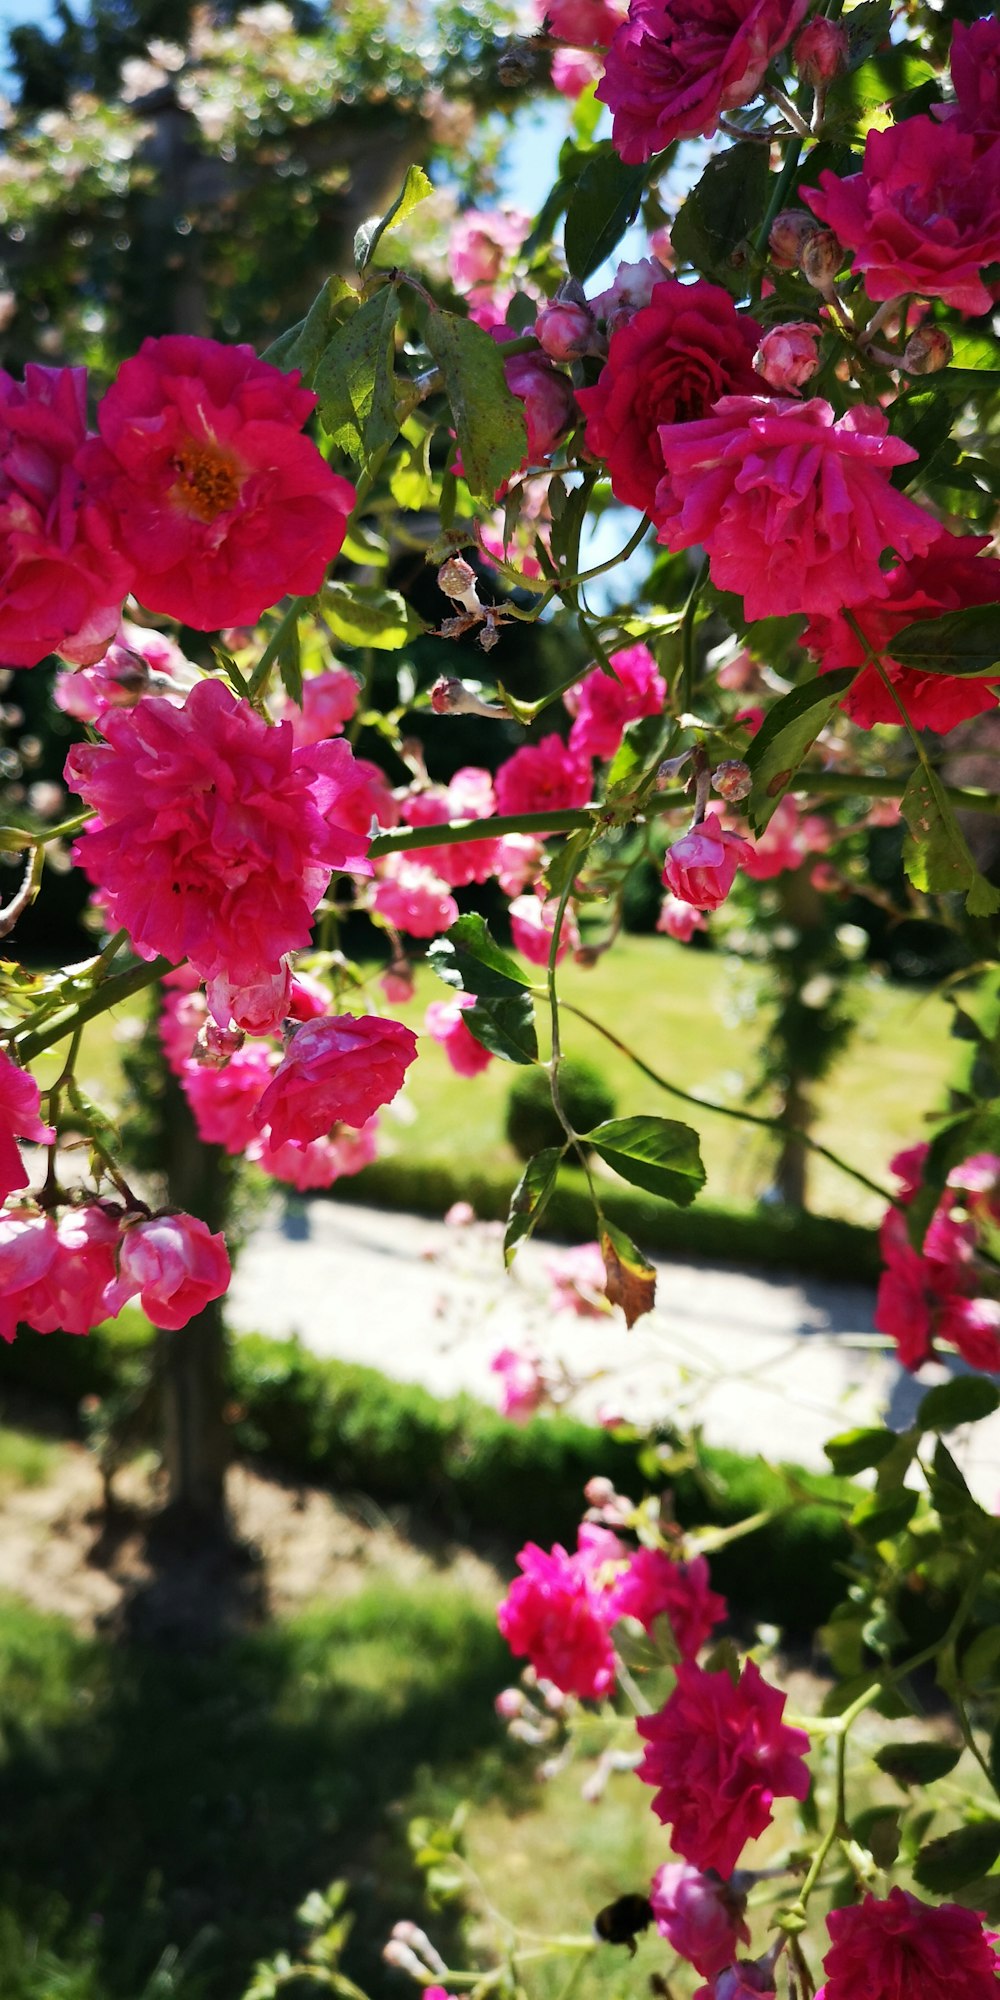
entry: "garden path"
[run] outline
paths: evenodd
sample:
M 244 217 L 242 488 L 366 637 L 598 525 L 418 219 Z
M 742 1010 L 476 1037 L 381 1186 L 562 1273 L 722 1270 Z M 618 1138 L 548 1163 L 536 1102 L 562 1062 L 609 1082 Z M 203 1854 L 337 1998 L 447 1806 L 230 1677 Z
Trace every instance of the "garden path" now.
M 619 1314 L 584 1317 L 551 1309 L 546 1265 L 556 1248 L 533 1241 L 521 1247 L 512 1277 L 503 1277 L 500 1224 L 474 1223 L 461 1227 L 338 1201 L 297 1199 L 273 1205 L 241 1251 L 226 1309 L 233 1328 L 284 1337 L 296 1333 L 313 1352 L 368 1364 L 398 1379 L 418 1381 L 439 1397 L 464 1390 L 493 1405 L 499 1398 L 489 1359 L 502 1347 L 532 1345 L 550 1367 L 572 1376 L 566 1407 L 587 1420 L 606 1410 L 641 1419 L 664 1415 L 682 1424 L 702 1424 L 707 1442 L 827 1470 L 822 1441 L 840 1431 L 887 1418 L 895 1429 L 907 1425 L 924 1388 L 946 1375 L 943 1366 L 925 1369 L 919 1388 L 873 1340 L 873 1294 L 870 1287 L 699 1262 L 660 1262 L 657 1310 L 628 1332 Z M 956 1452 L 979 1499 L 992 1509 L 1000 1492 L 1000 1413 L 959 1438 Z

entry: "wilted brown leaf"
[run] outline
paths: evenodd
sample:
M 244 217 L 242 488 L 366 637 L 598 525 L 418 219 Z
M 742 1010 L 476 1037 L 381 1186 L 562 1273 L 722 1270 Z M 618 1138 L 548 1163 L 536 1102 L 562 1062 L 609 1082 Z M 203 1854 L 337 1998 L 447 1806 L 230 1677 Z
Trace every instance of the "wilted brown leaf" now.
M 606 1271 L 606 1290 L 608 1301 L 622 1308 L 628 1328 L 653 1307 L 656 1287 L 656 1273 L 632 1241 L 624 1232 L 605 1222 L 601 1235 L 601 1249 Z

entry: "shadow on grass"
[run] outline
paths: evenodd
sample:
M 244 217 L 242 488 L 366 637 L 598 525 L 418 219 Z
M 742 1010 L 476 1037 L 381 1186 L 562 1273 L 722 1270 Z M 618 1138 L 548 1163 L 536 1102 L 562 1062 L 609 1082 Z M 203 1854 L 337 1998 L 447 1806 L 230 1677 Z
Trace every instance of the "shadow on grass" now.
M 165 1948 L 195 1949 L 190 1973 L 160 1990 L 195 2000 L 237 2000 L 254 1959 L 293 1942 L 293 1911 L 308 1889 L 347 1876 L 359 1922 L 345 1967 L 365 1986 L 386 1991 L 379 1950 L 396 1916 L 416 1914 L 419 1895 L 405 1857 L 405 1823 L 414 1795 L 444 1774 L 459 1796 L 479 1757 L 498 1743 L 492 1698 L 502 1678 L 504 1653 L 488 1607 L 436 1581 L 412 1595 L 391 1582 L 196 1656 L 82 1640 L 65 1624 L 10 1602 L 0 1604 L 0 1983 L 6 2000 L 66 1993 L 85 2000 L 139 2000 Z M 66 1979 L 37 1984 L 24 1972 L 24 1939 L 33 1935 L 56 1950 Z

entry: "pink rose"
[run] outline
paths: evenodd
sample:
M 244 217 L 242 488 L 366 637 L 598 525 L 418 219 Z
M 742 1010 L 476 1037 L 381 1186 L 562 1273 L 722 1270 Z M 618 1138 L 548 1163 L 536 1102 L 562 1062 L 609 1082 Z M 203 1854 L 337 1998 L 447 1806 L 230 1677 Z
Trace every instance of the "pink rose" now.
M 664 899 L 656 923 L 656 932 L 667 935 L 677 942 L 688 944 L 696 931 L 705 929 L 705 915 L 690 904 L 669 893 Z
M 247 1047 L 236 1053 L 222 1069 L 215 1069 L 193 1061 L 185 1063 L 181 1078 L 184 1094 L 191 1109 L 199 1137 L 205 1144 L 218 1145 L 233 1157 L 244 1153 L 258 1135 L 254 1112 L 270 1081 L 274 1065 L 267 1049 L 263 1047 Z
M 105 1297 L 105 1310 L 115 1316 L 126 1302 L 138 1294 L 140 1306 L 154 1326 L 171 1330 L 181 1329 L 209 1303 L 225 1293 L 232 1277 L 223 1234 L 213 1234 L 201 1219 L 182 1213 L 154 1216 L 127 1227 L 121 1238 L 118 1278 L 109 1287 Z
M 749 878 L 755 881 L 768 881 L 783 873 L 796 870 L 824 844 L 827 830 L 823 822 L 815 815 L 809 815 L 810 824 L 807 828 L 795 799 L 787 794 L 775 810 L 763 834 L 758 837 L 749 855 L 743 857 L 741 865 Z
M 730 1886 L 713 1875 L 705 1875 L 686 1862 L 663 1864 L 654 1876 L 649 1895 L 657 1928 L 675 1952 L 688 1961 L 703 1978 L 711 1978 L 732 1963 L 739 1943 L 750 1944 L 751 1934 L 744 1917 L 746 1898 L 735 1893 Z
M 991 1374 L 1000 1373 L 1000 1302 L 992 1298 L 955 1296 L 945 1300 L 937 1316 L 935 1328 L 936 1337 L 951 1343 L 970 1367 Z
M 405 824 L 417 827 L 444 824 L 451 820 L 486 818 L 496 813 L 496 803 L 489 773 L 474 767 L 465 767 L 456 773 L 448 786 L 431 786 L 411 794 L 402 801 L 401 816 Z M 495 870 L 498 843 L 493 837 L 436 846 L 422 852 L 422 863 L 452 888 L 485 881 Z
M 555 300 L 545 305 L 537 315 L 533 330 L 544 354 L 555 363 L 567 363 L 603 349 L 603 342 L 597 331 L 594 314 L 586 304 L 569 298 Z
M 490 1371 L 498 1376 L 501 1395 L 501 1413 L 510 1420 L 522 1423 L 535 1412 L 546 1397 L 547 1385 L 536 1358 L 526 1352 L 504 1347 L 493 1355 L 490 1361 Z
M 884 412 L 862 404 L 837 421 L 831 406 L 819 397 L 799 402 L 728 396 L 704 420 L 660 427 L 660 442 L 669 471 L 657 491 L 657 534 L 672 550 L 704 545 L 715 584 L 743 596 L 747 620 L 800 613 L 828 615 L 887 594 L 888 584 L 879 562 L 884 549 L 892 546 L 904 560 L 929 549 L 940 530 L 937 521 L 889 483 L 892 469 L 917 457 L 914 448 L 889 434 Z
M 537 882 L 546 852 L 538 840 L 526 834 L 510 833 L 501 837 L 497 844 L 496 878 L 507 897 L 515 898 Z
M 957 101 L 955 121 L 959 128 L 973 134 L 988 143 L 1000 135 L 1000 24 L 994 14 L 968 24 L 956 20 L 953 26 L 951 52 L 951 73 Z
M 470 209 L 463 212 L 452 225 L 448 245 L 448 266 L 455 284 L 461 290 L 495 285 L 506 262 L 519 247 L 530 227 L 531 218 L 522 212 L 511 209 L 478 210 Z
M 609 337 L 641 310 L 650 304 L 655 287 L 666 279 L 672 266 L 672 252 L 664 258 L 657 253 L 655 236 L 650 239 L 652 254 L 636 261 L 619 263 L 612 283 L 590 302 L 595 316 L 604 322 Z M 657 233 L 661 239 L 667 236 L 665 229 Z
M 594 1700 L 608 1694 L 615 1680 L 615 1654 L 609 1635 L 600 1591 L 591 1574 L 586 1555 L 570 1555 L 558 1544 L 548 1552 L 529 1542 L 520 1552 L 516 1561 L 523 1574 L 514 1580 L 496 1615 L 499 1628 L 515 1656 L 527 1656 L 536 1672 L 565 1693 Z
M 115 1251 L 119 1237 L 119 1220 L 95 1204 L 65 1210 L 55 1228 L 54 1253 L 43 1275 L 23 1293 L 18 1316 L 40 1334 L 60 1331 L 76 1335 L 86 1334 L 106 1316 L 106 1293 L 116 1278 Z
M 738 868 L 754 855 L 751 844 L 722 825 L 717 814 L 710 815 L 666 850 L 662 883 L 678 899 L 702 911 L 717 908 L 729 894 Z
M 929 2000 L 929 1995 L 949 1993 L 956 2000 L 996 2000 L 999 1963 L 977 1912 L 949 1903 L 932 1906 L 896 1886 L 884 1901 L 868 1893 L 860 1904 L 832 1910 L 826 1920 L 832 1943 L 824 1961 L 826 2000 L 884 2000 L 890 1993 L 894 2000 Z
M 114 535 L 141 582 L 143 604 L 202 630 L 257 623 L 263 611 L 287 594 L 311 595 L 320 589 L 328 566 L 340 549 L 355 495 L 352 485 L 332 472 L 315 445 L 301 433 L 317 397 L 299 385 L 299 376 L 258 360 L 252 349 L 187 334 L 145 339 L 137 355 L 126 361 L 97 409 L 100 436 L 81 451 L 79 460 L 86 486 L 114 521 Z
M 891 656 L 891 642 L 897 633 L 911 623 L 968 606 L 1000 602 L 1000 559 L 981 554 L 991 544 L 988 536 L 954 535 L 939 527 L 925 552 L 882 573 L 885 589 L 879 600 L 857 604 L 855 618 L 900 695 L 915 727 L 945 733 L 962 721 L 995 708 L 1000 674 L 986 678 L 927 673 L 898 664 Z M 874 664 L 866 664 L 865 648 L 840 612 L 811 618 L 802 641 L 820 659 L 822 672 L 849 665 L 862 668 L 841 704 L 857 726 L 868 729 L 879 723 L 899 724 L 899 713 Z
M 554 1312 L 566 1311 L 580 1317 L 605 1317 L 608 1310 L 606 1291 L 607 1275 L 599 1243 L 593 1242 L 549 1252 L 545 1259 L 545 1269 L 552 1286 L 548 1300 L 549 1309 Z
M 637 1777 L 656 1788 L 652 1810 L 663 1823 L 671 1825 L 674 1850 L 701 1870 L 712 1868 L 724 1878 L 731 1874 L 747 1841 L 758 1837 L 771 1822 L 773 1798 L 787 1796 L 803 1801 L 809 1789 L 809 1772 L 804 1760 L 809 1737 L 781 1722 L 786 1697 L 764 1681 L 754 1662 L 747 1661 L 736 1686 L 726 1671 L 709 1673 L 687 1660 L 679 1665 L 675 1689 L 659 1713 L 638 1719 L 637 1727 L 647 1746 Z
M 809 322 L 787 322 L 766 332 L 754 357 L 754 369 L 774 390 L 786 394 L 794 394 L 816 374 L 819 366 L 818 345 L 823 329 Z
M 638 643 L 609 655 L 617 679 L 596 667 L 563 696 L 564 704 L 574 719 L 569 738 L 569 749 L 582 757 L 609 760 L 616 755 L 628 722 L 661 712 L 666 698 L 666 685 L 647 646 Z
M 55 1227 L 49 1217 L 25 1212 L 0 1211 L 0 1339 L 12 1341 L 23 1316 L 21 1310 L 29 1287 L 35 1287 L 44 1279 L 56 1255 L 58 1245 Z
M 289 963 L 284 958 L 275 969 L 242 983 L 233 982 L 226 974 L 218 974 L 206 983 L 206 1000 L 212 1023 L 225 1030 L 231 1021 L 236 1021 L 245 1032 L 257 1036 L 278 1033 L 291 1008 L 292 981 Z
M 627 0 L 535 0 L 539 22 L 546 21 L 553 37 L 581 48 L 606 48 L 627 15 Z
M 427 864 L 402 854 L 389 856 L 382 865 L 383 873 L 374 890 L 373 909 L 396 929 L 412 936 L 426 938 L 438 936 L 458 920 L 459 910 L 445 883 L 434 871 L 431 859 L 436 851 L 429 848 Z
M 474 1004 L 474 996 L 462 992 L 450 1001 L 434 1001 L 429 1004 L 425 1017 L 425 1031 L 442 1045 L 450 1065 L 457 1075 L 468 1077 L 477 1075 L 487 1068 L 493 1059 L 491 1052 L 472 1034 L 462 1018 L 463 1010 Z
M 373 1117 L 358 1131 L 339 1125 L 331 1133 L 302 1144 L 289 1141 L 275 1147 L 267 1131 L 248 1148 L 248 1156 L 274 1179 L 293 1186 L 300 1192 L 332 1186 L 340 1178 L 356 1175 L 377 1157 L 377 1119 Z
M 667 1616 L 681 1657 L 694 1659 L 716 1625 L 727 1616 L 727 1600 L 710 1588 L 708 1561 L 701 1555 L 688 1562 L 674 1560 L 664 1552 L 641 1547 L 630 1555 L 627 1569 L 616 1579 L 612 1592 L 614 1616 L 633 1618 L 649 1633 L 657 1618 Z
M 269 1124 L 272 1144 L 279 1147 L 291 1139 L 301 1144 L 328 1134 L 333 1125 L 342 1122 L 357 1129 L 364 1126 L 374 1111 L 397 1095 L 406 1071 L 416 1056 L 416 1035 L 402 1023 L 365 1016 L 342 1015 L 308 1022 L 298 1028 L 254 1115 L 258 1130 Z
M 867 135 L 862 172 L 843 179 L 828 169 L 819 175 L 819 189 L 802 187 L 801 194 L 816 215 L 851 251 L 869 297 L 880 303 L 910 292 L 926 297 L 938 297 L 964 315 L 988 313 L 1000 287 L 983 282 L 982 269 L 1000 259 L 1000 145 L 981 149 L 972 134 L 929 116 L 918 116 Z
M 586 417 L 586 450 L 606 464 L 616 498 L 647 513 L 653 511 L 658 486 L 667 471 L 658 427 L 705 417 L 722 395 L 758 391 L 752 360 L 763 331 L 754 319 L 736 310 L 728 292 L 701 279 L 689 285 L 666 277 L 654 286 L 649 300 L 612 333 L 607 360 L 594 387 L 578 391 L 577 400 Z
M 532 964 L 543 966 L 548 965 L 558 905 L 554 898 L 543 902 L 532 894 L 512 900 L 508 910 L 513 942 L 518 951 Z M 580 941 L 579 932 L 571 910 L 567 909 L 564 915 L 555 962 L 560 962 L 568 950 L 578 948 Z
M 506 357 L 504 365 L 505 380 L 510 391 L 523 405 L 527 432 L 526 463 L 535 466 L 546 464 L 557 444 L 576 421 L 576 403 L 571 381 L 541 353 L 528 353 Z M 512 338 L 512 329 L 503 326 L 491 329 L 497 340 Z
M 599 56 L 589 50 L 567 48 L 556 49 L 552 55 L 551 78 L 553 88 L 561 95 L 575 100 L 592 84 L 597 82 L 603 73 L 603 65 Z
M 333 667 L 304 681 L 301 707 L 289 700 L 282 711 L 282 718 L 291 722 L 296 745 L 318 742 L 343 733 L 344 726 L 355 715 L 359 697 L 358 685 L 353 676 L 343 668 Z
M 678 138 L 711 137 L 723 112 L 749 103 L 757 94 L 772 57 L 783 49 L 808 10 L 810 0 L 631 0 L 628 22 L 617 31 L 607 54 L 605 75 L 596 95 L 613 111 L 613 143 L 623 161 L 637 164 L 648 160 Z
M 43 1124 L 39 1116 L 40 1088 L 30 1073 L 22 1069 L 0 1048 L 0 1202 L 11 1192 L 27 1186 L 29 1181 L 16 1141 L 20 1137 L 37 1144 L 53 1145 L 56 1133 L 50 1126 Z
M 99 659 L 118 628 L 122 602 L 134 579 L 134 567 L 121 550 L 105 510 L 96 501 L 81 473 L 86 434 L 86 369 L 50 368 L 29 362 L 22 385 L 0 370 L 0 659 L 7 666 L 32 667 L 56 650 L 80 666 Z
M 505 816 L 580 807 L 588 803 L 591 797 L 592 771 L 590 762 L 565 745 L 558 735 L 551 734 L 534 743 L 524 745 L 499 767 L 494 780 L 498 813 Z

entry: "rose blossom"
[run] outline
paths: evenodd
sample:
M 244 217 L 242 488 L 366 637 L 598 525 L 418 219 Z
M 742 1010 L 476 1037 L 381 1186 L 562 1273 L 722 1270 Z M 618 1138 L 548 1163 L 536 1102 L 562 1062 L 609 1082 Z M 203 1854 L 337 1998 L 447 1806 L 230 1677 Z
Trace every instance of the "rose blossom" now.
M 498 813 L 503 816 L 580 807 L 590 802 L 592 771 L 590 762 L 566 746 L 554 732 L 534 743 L 522 745 L 496 772 L 494 781 Z
M 154 694 L 181 705 L 201 674 L 169 636 L 123 620 L 102 659 L 90 667 L 57 673 L 52 697 L 57 708 L 83 721 L 97 722 L 107 707 L 134 707 L 144 694 Z
M 545 850 L 539 840 L 527 834 L 510 833 L 501 837 L 497 844 L 496 878 L 507 897 L 516 898 L 537 881 L 544 860 Z
M 279 1032 L 283 1022 L 291 1010 L 292 980 L 288 959 L 282 959 L 277 968 L 242 983 L 234 982 L 225 974 L 218 974 L 206 983 L 206 1001 L 212 1021 L 224 1030 L 235 1020 L 246 1033 L 258 1036 Z
M 938 297 L 963 315 L 980 315 L 990 310 L 999 288 L 984 283 L 982 269 L 1000 259 L 1000 147 L 994 144 L 983 151 L 972 134 L 929 116 L 920 115 L 882 130 L 868 131 L 862 172 L 844 179 L 827 169 L 819 175 L 819 187 L 799 190 L 813 211 L 852 252 L 870 300 L 882 303 L 910 291 L 924 297 Z
M 619 263 L 612 283 L 590 302 L 595 317 L 603 322 L 609 337 L 639 311 L 650 304 L 655 287 L 668 277 L 672 264 L 672 255 L 662 259 L 656 249 L 655 237 L 650 242 L 652 254 L 636 261 Z
M 536 11 L 540 21 L 547 21 L 552 37 L 579 47 L 606 48 L 627 15 L 627 0 L 536 0 Z
M 424 1031 L 441 1044 L 452 1069 L 460 1076 L 471 1077 L 479 1074 L 488 1067 L 493 1059 L 491 1052 L 474 1036 L 462 1018 L 463 1011 L 475 1004 L 475 996 L 468 993 L 459 993 L 452 1000 L 431 1002 L 426 1010 Z
M 616 755 L 628 722 L 661 712 L 666 696 L 666 685 L 647 646 L 638 643 L 609 655 L 617 680 L 597 666 L 563 696 L 564 704 L 574 719 L 569 738 L 570 749 L 583 757 L 610 760 Z
M 44 1278 L 56 1255 L 57 1239 L 55 1227 L 49 1217 L 25 1212 L 0 1211 L 0 1338 L 12 1342 L 22 1317 L 21 1307 L 29 1287 L 34 1287 Z
M 647 1746 L 637 1777 L 656 1788 L 652 1810 L 661 1821 L 672 1826 L 672 1845 L 683 1858 L 702 1870 L 712 1868 L 725 1878 L 731 1874 L 747 1841 L 756 1838 L 771 1823 L 773 1798 L 787 1796 L 803 1801 L 809 1789 L 809 1774 L 804 1758 L 809 1746 L 806 1734 L 781 1722 L 786 1697 L 764 1681 L 753 1661 L 746 1662 L 736 1686 L 726 1671 L 709 1673 L 687 1660 L 678 1666 L 676 1687 L 659 1713 L 638 1719 L 637 1727 Z
M 328 565 L 339 551 L 355 496 L 353 486 L 330 470 L 318 449 L 301 431 L 318 399 L 298 378 L 258 359 L 250 347 L 182 334 L 148 338 L 122 368 L 97 409 L 100 440 L 92 440 L 79 454 L 86 485 L 113 517 L 116 540 L 135 570 L 145 606 L 203 630 L 257 623 L 263 611 L 285 595 L 313 595 L 321 587 Z
M 444 824 L 452 820 L 487 818 L 496 812 L 496 803 L 490 773 L 477 767 L 461 767 L 446 786 L 431 786 L 413 793 L 402 801 L 401 816 L 404 823 L 415 827 Z M 485 881 L 495 871 L 498 844 L 494 837 L 450 843 L 423 851 L 423 863 L 452 888 Z
M 738 313 L 728 292 L 701 279 L 689 285 L 667 277 L 653 287 L 650 300 L 613 332 L 606 362 L 594 387 L 578 391 L 577 399 L 586 417 L 586 450 L 606 464 L 616 498 L 647 513 L 653 510 L 657 488 L 667 469 L 659 437 L 659 426 L 705 417 L 723 395 L 760 390 L 752 362 L 763 330 L 748 314 Z
M 248 1147 L 247 1156 L 272 1178 L 295 1187 L 300 1192 L 332 1186 L 338 1179 L 359 1173 L 376 1158 L 378 1121 L 374 1116 L 358 1131 L 340 1124 L 329 1133 L 301 1145 L 290 1141 L 274 1146 L 267 1130 Z
M 811 0 L 631 0 L 628 22 L 617 31 L 607 55 L 605 75 L 596 96 L 613 111 L 613 143 L 620 157 L 630 165 L 647 161 L 677 138 L 711 137 L 723 112 L 748 103 L 757 95 L 771 59 L 785 46 L 806 13 Z
M 568 298 L 557 298 L 544 306 L 537 315 L 533 330 L 544 354 L 555 363 L 569 363 L 591 353 L 602 351 L 604 343 L 597 331 L 594 314 L 587 304 Z
M 654 1875 L 650 1891 L 650 1899 L 657 1928 L 678 1955 L 687 1960 L 703 1978 L 711 1978 L 734 1960 L 738 1943 L 749 1944 L 751 1934 L 744 1917 L 745 1899 L 714 1875 L 705 1875 L 685 1862 L 663 1864 Z
M 836 421 L 832 406 L 820 397 L 802 401 L 726 396 L 706 420 L 660 427 L 660 442 L 669 471 L 656 492 L 658 538 L 674 549 L 704 545 L 715 585 L 743 596 L 747 620 L 805 612 L 830 616 L 866 600 L 884 598 L 889 588 L 879 560 L 891 545 L 904 560 L 929 549 L 940 530 L 937 521 L 889 483 L 892 468 L 917 458 L 915 448 L 888 434 L 888 420 L 881 410 L 861 404 Z
M 725 1968 L 715 1976 L 711 1985 L 697 1988 L 692 2000 L 758 2000 L 761 1995 L 771 1996 L 775 1995 L 775 1955 L 779 1947 L 774 1947 L 764 1958 L 751 1961 L 742 1960 Z
M 119 1257 L 119 1275 L 106 1292 L 105 1307 L 114 1316 L 126 1302 L 138 1294 L 140 1306 L 154 1326 L 171 1330 L 181 1329 L 210 1302 L 226 1292 L 232 1275 L 223 1234 L 213 1234 L 201 1219 L 182 1213 L 158 1215 L 131 1225 L 122 1235 Z
M 944 1300 L 936 1319 L 935 1336 L 953 1344 L 962 1358 L 973 1368 L 988 1373 L 1000 1373 L 1000 1302 L 991 1298 L 956 1296 Z
M 396 929 L 412 936 L 424 938 L 440 935 L 458 920 L 459 910 L 444 881 L 427 865 L 403 855 L 390 855 L 382 865 L 383 873 L 374 890 L 373 909 Z
M 745 864 L 754 852 L 750 843 L 724 826 L 717 814 L 709 813 L 702 821 L 668 848 L 664 860 L 663 885 L 679 899 L 702 911 L 714 909 L 726 899 L 732 887 L 738 867 Z
M 929 2000 L 929 1996 L 948 1993 L 952 2000 L 996 2000 L 998 1962 L 978 1912 L 949 1903 L 930 1905 L 896 1886 L 883 1901 L 868 1893 L 860 1904 L 832 1910 L 826 1920 L 832 1943 L 824 1961 L 825 2000 L 880 2000 L 891 1994 L 893 2000 Z
M 508 910 L 513 942 L 518 951 L 533 965 L 548 965 L 558 905 L 556 898 L 543 901 L 533 895 L 524 895 L 511 902 Z M 580 943 L 579 932 L 572 911 L 567 908 L 564 913 L 556 957 L 557 965 L 570 949 L 576 950 Z
M 1000 602 L 1000 559 L 981 553 L 991 544 L 988 536 L 956 535 L 940 528 L 925 552 L 884 572 L 885 592 L 878 601 L 858 603 L 854 615 L 872 649 L 880 654 L 884 671 L 897 690 L 915 727 L 945 733 L 959 722 L 995 708 L 999 677 L 962 676 L 925 672 L 896 663 L 891 656 L 892 638 L 908 624 L 968 606 Z M 851 665 L 861 669 L 840 704 L 856 725 L 868 729 L 879 723 L 899 724 L 899 712 L 875 665 L 867 661 L 866 650 L 841 613 L 812 617 L 802 641 L 820 660 L 822 672 Z
M 726 1600 L 710 1588 L 708 1561 L 701 1555 L 689 1561 L 676 1561 L 662 1551 L 641 1547 L 630 1555 L 627 1569 L 615 1580 L 611 1595 L 615 1617 L 632 1617 L 649 1633 L 657 1618 L 666 1615 L 682 1659 L 694 1658 L 718 1623 L 728 1614 Z
M 29 1181 L 16 1141 L 20 1137 L 37 1144 L 52 1145 L 55 1140 L 55 1130 L 42 1122 L 39 1116 L 40 1092 L 35 1079 L 0 1049 L 0 1202 L 11 1192 L 27 1186 Z
M 364 1127 L 373 1112 L 396 1096 L 416 1052 L 416 1034 L 402 1023 L 365 1016 L 341 1015 L 307 1022 L 295 1031 L 283 1059 L 256 1109 L 255 1120 L 259 1130 L 269 1124 L 273 1145 L 280 1146 L 290 1139 L 302 1144 L 326 1134 L 339 1121 L 356 1128 Z
M 492 1356 L 489 1364 L 491 1372 L 498 1376 L 501 1395 L 501 1414 L 512 1421 L 525 1422 L 546 1398 L 547 1386 L 536 1357 L 526 1352 L 504 1347 Z
M 615 1654 L 608 1632 L 601 1591 L 591 1576 L 586 1555 L 570 1555 L 558 1544 L 548 1552 L 529 1542 L 519 1553 L 516 1561 L 523 1574 L 512 1582 L 506 1599 L 499 1605 L 496 1622 L 515 1656 L 527 1656 L 536 1672 L 564 1693 L 595 1699 L 607 1695 L 615 1680 Z
M 344 741 L 294 748 L 289 724 L 270 726 L 217 680 L 204 680 L 194 688 L 181 709 L 148 697 L 130 711 L 109 712 L 104 721 L 105 745 L 75 745 L 66 761 L 66 780 L 100 815 L 82 833 L 73 853 L 106 900 L 112 924 L 124 926 L 141 957 L 186 958 L 208 982 L 222 977 L 237 989 L 251 989 L 269 974 L 279 974 L 284 953 L 309 944 L 312 914 L 334 868 L 369 874 L 367 839 L 347 829 L 339 817 L 340 801 L 356 784 L 353 754 Z
M 353 676 L 344 669 L 335 666 L 304 681 L 301 705 L 288 700 L 282 711 L 282 718 L 291 722 L 296 745 L 315 743 L 343 733 L 344 726 L 356 713 L 359 696 L 358 685 Z
M 550 1252 L 545 1259 L 545 1269 L 552 1286 L 548 1299 L 550 1311 L 568 1311 L 580 1317 L 592 1316 L 605 1317 L 607 1310 L 606 1286 L 607 1275 L 599 1243 L 594 1242 Z
M 472 291 L 477 287 L 492 288 L 499 278 L 505 262 L 520 246 L 530 227 L 531 217 L 515 209 L 495 209 L 487 211 L 470 209 L 460 214 L 451 227 L 448 245 L 448 264 L 451 275 L 458 289 Z
M 765 333 L 754 357 L 753 368 L 774 390 L 786 394 L 797 394 L 800 388 L 816 374 L 819 366 L 818 344 L 823 330 L 812 322 L 786 322 Z
M 94 1204 L 65 1210 L 56 1226 L 54 1253 L 43 1275 L 22 1294 L 18 1317 L 40 1334 L 60 1331 L 75 1335 L 85 1335 L 106 1316 L 106 1293 L 116 1276 L 114 1251 L 119 1238 L 119 1220 Z
M 572 99 L 578 98 L 591 84 L 596 83 L 603 73 L 603 65 L 597 54 L 587 50 L 567 48 L 556 49 L 552 56 L 551 79 L 553 87 L 558 93 Z
M 1000 135 L 1000 24 L 994 15 L 967 24 L 958 20 L 953 24 L 950 65 L 957 103 L 953 116 L 959 129 L 970 132 L 988 143 Z
M 29 362 L 22 385 L 0 370 L 0 659 L 7 666 L 33 667 L 55 650 L 81 666 L 101 657 L 118 627 L 122 601 L 132 584 L 134 569 L 117 545 L 109 520 L 82 479 L 80 465 L 86 434 L 86 369 L 52 368 Z
M 265 1047 L 245 1047 L 234 1055 L 222 1069 L 216 1069 L 191 1061 L 184 1065 L 181 1078 L 184 1094 L 191 1109 L 199 1138 L 206 1144 L 221 1146 L 231 1156 L 242 1154 L 258 1135 L 253 1113 L 271 1078 L 273 1067 L 271 1056 Z
M 576 421 L 576 403 L 571 381 L 541 353 L 529 353 L 505 357 L 504 372 L 508 389 L 523 405 L 526 427 L 526 464 L 538 466 L 546 463 L 555 447 Z M 490 329 L 497 341 L 514 338 L 514 329 L 504 325 Z
M 689 903 L 669 893 L 663 901 L 656 923 L 656 932 L 667 935 L 676 941 L 685 944 L 689 943 L 695 932 L 706 928 L 704 913 L 696 909 Z

